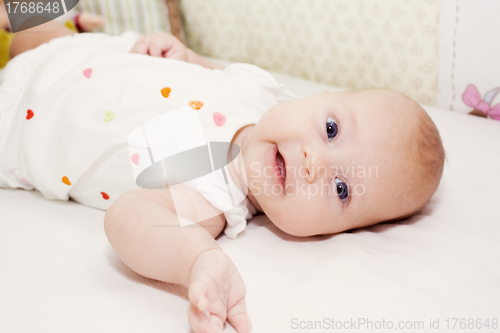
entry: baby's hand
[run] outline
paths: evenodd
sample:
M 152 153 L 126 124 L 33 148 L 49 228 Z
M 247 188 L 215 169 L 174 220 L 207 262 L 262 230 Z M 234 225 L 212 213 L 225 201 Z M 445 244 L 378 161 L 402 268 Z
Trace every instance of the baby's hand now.
M 158 32 L 150 35 L 142 36 L 138 39 L 129 53 L 145 54 L 150 56 L 168 58 L 185 61 L 188 61 L 188 49 L 184 44 L 171 34 L 164 32 Z
M 227 319 L 239 333 L 246 333 L 251 331 L 251 324 L 246 310 L 245 299 L 246 288 L 240 274 L 230 259 L 222 250 L 214 249 L 203 253 L 197 259 L 191 270 L 189 281 L 189 299 L 191 303 L 188 316 L 191 326 L 196 333 L 204 332 L 223 332 L 223 325 Z

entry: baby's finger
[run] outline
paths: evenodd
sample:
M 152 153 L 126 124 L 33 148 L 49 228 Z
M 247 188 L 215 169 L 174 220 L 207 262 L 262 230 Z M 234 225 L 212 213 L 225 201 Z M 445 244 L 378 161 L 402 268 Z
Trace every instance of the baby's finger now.
M 210 322 L 212 326 L 212 327 L 220 329 L 222 332 L 223 328 L 223 323 L 220 318 L 216 315 L 211 315 L 210 318 Z
M 200 279 L 196 279 L 189 287 L 188 296 L 191 303 L 197 307 L 201 311 L 205 310 L 208 306 L 208 302 L 207 295 L 208 292 L 206 283 L 205 283 Z
M 218 322 L 217 319 L 211 319 L 217 316 L 210 315 L 207 310 L 201 311 L 195 306 L 191 302 L 190 307 L 188 314 L 188 318 L 191 326 L 194 332 L 199 333 L 201 332 L 206 333 L 223 333 L 222 326 L 219 318 Z
M 162 49 L 161 45 L 160 45 L 157 43 L 152 43 L 150 46 L 149 50 L 149 54 L 154 57 L 162 57 L 163 50 Z
M 252 327 L 246 308 L 245 300 L 244 298 L 239 301 L 229 310 L 227 315 L 229 323 L 235 328 L 238 333 L 247 333 L 251 331 Z
M 181 45 L 177 46 L 172 47 L 166 54 L 165 57 L 166 58 L 178 60 L 187 61 L 188 57 L 187 54 L 187 50 Z
M 149 46 L 149 44 L 148 40 L 144 39 L 139 39 L 130 51 L 130 53 L 143 54 L 147 54 Z

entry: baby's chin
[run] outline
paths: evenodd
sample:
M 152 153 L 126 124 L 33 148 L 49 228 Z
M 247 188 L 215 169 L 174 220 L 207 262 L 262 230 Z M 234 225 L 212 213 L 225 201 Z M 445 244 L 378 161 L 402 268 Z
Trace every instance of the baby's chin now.
M 309 228 L 307 228 L 302 225 L 296 225 L 289 223 L 286 222 L 284 218 L 276 219 L 271 219 L 270 217 L 271 222 L 279 229 L 283 232 L 289 235 L 297 237 L 307 237 L 316 235 L 319 233 L 315 233 Z
M 319 230 L 319 226 L 315 229 L 308 226 L 308 223 L 298 223 L 294 224 L 289 222 L 291 219 L 288 220 L 283 217 L 278 218 L 280 219 L 270 219 L 273 224 L 279 229 L 285 233 L 292 236 L 299 237 L 309 237 L 319 235 L 331 235 L 340 233 L 359 229 L 372 226 L 387 221 L 364 221 L 364 223 L 358 222 L 358 223 L 343 221 L 338 221 L 327 230 Z

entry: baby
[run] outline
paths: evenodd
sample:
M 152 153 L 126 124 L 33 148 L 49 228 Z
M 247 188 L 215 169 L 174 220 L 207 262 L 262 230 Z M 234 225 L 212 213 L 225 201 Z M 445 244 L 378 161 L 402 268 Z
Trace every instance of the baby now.
M 264 213 L 283 232 L 297 236 L 308 236 L 335 233 L 408 217 L 422 209 L 437 189 L 443 171 L 444 151 L 437 128 L 427 114 L 417 103 L 400 93 L 385 88 L 333 93 L 326 91 L 318 95 L 297 99 L 258 68 L 230 65 L 226 69 L 201 57 L 166 32 L 128 40 L 120 55 L 103 54 L 82 73 L 51 74 L 50 87 L 60 84 L 62 101 L 68 93 L 75 100 L 74 104 L 64 104 L 54 97 L 50 98 L 53 125 L 47 121 L 43 125 L 47 133 L 52 133 L 62 126 L 70 126 L 63 136 L 52 142 L 66 153 L 54 156 L 62 166 L 80 157 L 65 149 L 64 142 L 80 136 L 82 145 L 96 153 L 103 142 L 94 140 L 94 134 L 82 132 L 83 128 L 58 119 L 73 111 L 67 105 L 78 106 L 102 95 L 113 101 L 114 86 L 123 81 L 140 79 L 140 74 L 148 69 L 145 64 L 154 63 L 160 76 L 164 65 L 174 78 L 178 71 L 186 71 L 186 86 L 195 89 L 208 77 L 216 88 L 219 84 L 214 78 L 229 82 L 225 90 L 235 89 L 223 96 L 229 100 L 236 96 L 245 102 L 233 111 L 220 101 L 219 111 L 236 112 L 232 119 L 216 112 L 205 120 L 216 129 L 226 124 L 231 126 L 229 140 L 241 149 L 236 162 L 229 165 L 229 180 L 247 194 L 241 213 L 247 218 L 256 213 Z M 245 303 L 245 285 L 236 267 L 215 241 L 226 225 L 227 213 L 214 204 L 215 200 L 184 183 L 157 189 L 123 187 L 107 209 L 104 225 L 108 239 L 122 261 L 137 273 L 152 279 L 187 286 L 190 304 L 188 317 L 194 332 L 222 332 L 225 321 L 231 323 L 238 332 L 250 332 L 251 326 Z M 68 197 L 100 209 L 99 204 L 85 199 L 99 173 L 88 167 L 77 176 L 85 180 L 71 185 L 71 177 L 63 177 L 66 197 L 58 195 L 58 187 L 52 190 L 41 178 L 52 179 L 51 168 L 45 167 L 37 178 L 34 172 L 12 171 L 6 160 L 0 162 L 0 186 L 40 190 L 45 196 L 63 200 Z M 11 48 L 12 58 L 28 50 L 41 50 L 39 54 L 27 52 L 19 57 L 34 62 L 52 47 L 74 47 L 78 54 L 91 47 L 94 39 L 104 39 L 102 35 L 72 36 L 71 32 L 53 22 L 29 30 L 40 33 L 17 33 Z M 42 107 L 26 113 L 27 103 L 8 113 L 22 113 L 11 124 L 43 118 Z M 98 67 L 109 58 L 127 74 L 115 81 L 103 73 L 106 67 Z M 148 95 L 149 89 L 141 90 L 150 81 L 144 80 L 120 95 L 125 101 L 121 105 L 124 109 L 135 101 L 126 97 L 138 91 Z M 97 87 L 86 97 L 77 95 L 89 81 L 83 79 L 107 80 L 106 88 Z M 202 101 L 193 102 L 186 110 L 199 110 L 200 118 L 213 101 L 208 93 Z M 150 96 L 163 103 L 174 96 L 175 86 Z M 16 64 L 9 64 L 0 80 L 0 99 L 9 74 Z M 30 155 L 53 154 L 50 147 L 36 146 Z M 41 142 L 47 134 L 28 124 L 23 133 L 35 132 Z M 25 140 L 23 159 L 28 160 L 33 143 Z M 83 124 L 93 109 L 78 113 L 79 124 Z M 128 134 L 140 124 L 121 122 Z M 5 120 L 9 110 L 0 108 L 0 131 Z M 0 154 L 4 159 L 5 142 L 15 145 L 12 140 L 3 141 L 0 137 Z M 188 81 L 190 71 L 199 71 L 198 82 Z M 109 172 L 101 182 L 121 182 Z M 80 84 L 74 89 L 64 79 L 70 76 Z M 18 178 L 2 182 L 2 167 L 4 179 L 10 173 Z M 263 110 L 250 120 L 252 108 Z M 114 158 L 110 149 L 98 156 Z M 92 56 L 86 53 L 78 61 L 86 62 Z M 51 63 L 47 61 L 39 65 L 38 72 Z M 127 119 L 141 116 L 136 112 L 127 115 Z M 153 103 L 145 97 L 138 105 Z M 149 112 L 144 119 L 163 113 Z M 106 114 L 108 124 L 113 124 L 113 117 Z M 184 104 L 190 98 L 175 97 Z M 116 39 L 108 38 L 103 43 L 112 44 Z M 103 193 L 103 198 L 109 201 L 110 193 Z M 238 111 L 244 120 L 236 122 Z M 183 221 L 196 222 L 183 227 Z M 123 60 L 130 68 L 120 67 Z M 108 142 L 118 143 L 111 135 Z M 132 171 L 123 164 L 129 176 Z M 44 79 L 36 77 L 40 85 Z

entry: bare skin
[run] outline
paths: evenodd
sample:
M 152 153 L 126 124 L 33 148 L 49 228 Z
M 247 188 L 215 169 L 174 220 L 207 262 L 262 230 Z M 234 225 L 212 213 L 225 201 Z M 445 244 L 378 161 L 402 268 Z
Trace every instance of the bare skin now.
M 98 15 L 96 15 L 88 13 L 81 13 L 79 19 L 79 23 L 83 31 L 92 31 L 92 30 L 100 28 L 104 26 L 105 22 L 104 18 Z
M 54 21 L 51 21 L 44 24 L 19 32 L 15 33 L 10 50 L 10 60 L 22 53 L 35 48 L 42 44 L 47 43 L 53 39 L 70 35 L 74 35 L 74 32 L 58 23 Z
M 7 30 L 11 29 L 10 22 L 8 17 L 7 12 L 4 5 L 3 0 L 0 0 L 0 29 L 7 29 Z

